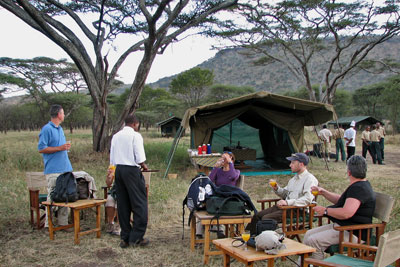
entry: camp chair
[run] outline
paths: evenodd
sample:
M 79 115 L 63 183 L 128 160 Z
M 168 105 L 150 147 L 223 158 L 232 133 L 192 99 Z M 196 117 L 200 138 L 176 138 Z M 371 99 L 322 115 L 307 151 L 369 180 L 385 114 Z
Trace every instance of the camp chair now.
M 400 267 L 400 255 L 399 251 L 400 243 L 400 230 L 397 230 L 380 235 L 378 247 L 352 243 L 348 242 L 343 242 L 342 245 L 348 248 L 348 255 L 337 254 L 324 260 L 318 260 L 310 258 L 306 258 L 304 261 L 304 266 L 310 266 L 308 265 L 327 267 L 337 266 L 341 267 L 346 266 L 356 266 L 365 267 L 369 266 L 378 267 L 388 266 L 394 262 L 396 267 Z M 377 254 L 373 261 L 367 260 L 372 251 Z M 353 249 L 359 250 L 357 254 L 353 253 Z M 354 258 L 354 255 L 358 255 L 358 258 Z M 367 254 L 367 258 L 363 256 Z
M 147 198 L 148 200 L 149 190 L 150 184 L 151 172 L 142 172 L 143 175 L 145 180 L 146 192 Z M 110 187 L 104 186 L 102 187 L 104 195 L 104 199 L 107 199 L 108 193 L 108 189 L 109 191 Z M 105 208 L 105 223 L 107 223 L 107 219 L 106 210 Z
M 245 177 L 244 175 L 240 175 L 239 178 L 236 183 L 236 187 L 237 187 L 243 190 L 244 186 L 244 181 Z
M 38 229 L 43 228 L 45 223 L 45 207 L 40 203 L 47 200 L 47 193 L 40 194 L 40 190 L 43 188 L 47 188 L 47 183 L 46 178 L 43 172 L 26 172 L 26 178 L 27 186 L 29 191 L 30 211 L 30 221 L 31 225 Z M 41 214 L 41 209 L 43 211 Z M 34 218 L 36 214 L 36 219 Z
M 282 217 L 282 230 L 285 235 L 289 238 L 296 238 L 301 243 L 300 234 L 305 234 L 308 229 L 312 229 L 313 225 L 314 217 L 314 211 L 312 208 L 316 206 L 315 202 L 305 206 L 281 206 L 278 208 L 283 210 Z M 268 203 L 269 208 L 270 207 L 276 204 L 282 198 L 274 198 L 276 199 L 271 199 L 257 200 L 258 203 L 261 203 L 262 209 L 263 211 L 265 208 L 265 203 Z
M 344 249 L 341 245 L 344 240 L 344 231 L 348 231 L 350 234 L 349 242 L 352 242 L 352 236 L 356 233 L 361 237 L 361 230 L 367 229 L 367 239 L 363 244 L 372 246 L 377 244 L 378 246 L 379 238 L 384 232 L 386 224 L 389 220 L 392 209 L 394 205 L 394 198 L 388 195 L 376 191 L 376 203 L 374 212 L 373 217 L 381 221 L 379 223 L 365 224 L 335 227 L 334 229 L 340 231 L 339 238 L 339 245 L 334 245 L 329 247 L 325 252 L 326 252 L 332 255 L 338 252 L 342 254 Z M 362 243 L 361 238 L 359 238 L 357 243 Z M 322 224 L 320 219 L 319 225 Z

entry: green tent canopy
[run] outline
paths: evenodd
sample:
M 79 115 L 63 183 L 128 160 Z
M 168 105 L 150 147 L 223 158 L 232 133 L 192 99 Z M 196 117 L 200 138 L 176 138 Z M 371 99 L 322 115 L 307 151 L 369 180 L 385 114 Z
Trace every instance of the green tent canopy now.
M 261 91 L 232 99 L 202 106 L 190 108 L 186 111 L 181 123 L 182 129 L 191 129 L 191 148 L 204 144 L 212 144 L 212 151 L 222 152 L 223 147 L 235 146 L 239 141 L 241 146 L 257 150 L 257 158 L 265 161 L 270 168 L 277 169 L 282 168 L 283 163 L 288 168 L 286 157 L 293 152 L 303 151 L 304 127 L 321 124 L 333 119 L 335 112 L 332 105 L 314 102 L 301 99 L 273 94 L 265 91 Z

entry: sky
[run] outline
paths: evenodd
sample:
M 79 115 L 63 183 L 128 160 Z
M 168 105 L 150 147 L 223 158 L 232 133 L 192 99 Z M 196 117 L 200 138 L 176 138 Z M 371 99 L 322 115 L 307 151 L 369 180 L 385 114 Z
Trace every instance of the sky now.
M 0 34 L 1 38 L 0 45 L 0 57 L 5 57 L 27 59 L 42 56 L 50 57 L 56 59 L 66 58 L 70 61 L 69 56 L 60 48 L 42 34 L 32 28 L 8 11 L 0 9 Z M 170 45 L 162 55 L 157 55 L 153 64 L 146 82 L 149 83 L 157 81 L 161 78 L 173 75 L 189 69 L 213 57 L 217 51 L 210 48 L 215 41 L 201 37 L 189 37 L 177 43 Z M 141 59 L 141 55 L 131 55 L 119 70 L 120 80 L 127 84 L 132 83 L 136 72 L 137 66 Z M 131 43 L 128 41 L 122 41 L 115 47 L 119 52 L 123 51 L 124 45 Z M 117 58 L 111 54 L 115 51 L 110 51 L 110 63 Z

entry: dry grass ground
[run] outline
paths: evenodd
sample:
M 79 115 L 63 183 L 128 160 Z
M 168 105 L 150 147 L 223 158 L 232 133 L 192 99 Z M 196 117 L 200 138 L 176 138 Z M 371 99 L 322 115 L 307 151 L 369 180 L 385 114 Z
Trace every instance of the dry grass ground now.
M 71 266 L 75 267 L 102 266 L 203 266 L 202 251 L 199 247 L 194 253 L 189 250 L 189 229 L 185 220 L 185 236 L 182 241 L 182 201 L 186 193 L 187 187 L 195 172 L 189 163 L 186 153 L 189 141 L 188 137 L 184 138 L 179 145 L 177 156 L 174 161 L 171 172 L 178 173 L 178 178 L 174 180 L 162 179 L 163 171 L 152 176 L 149 201 L 149 223 L 146 235 L 151 242 L 147 248 L 123 249 L 119 248 L 119 238 L 108 235 L 103 231 L 100 239 L 95 238 L 94 234 L 83 236 L 80 245 L 73 245 L 73 233 L 57 232 L 54 241 L 49 240 L 47 231 L 32 230 L 29 224 L 28 193 L 24 177 L 26 171 L 42 171 L 43 165 L 40 156 L 36 149 L 38 132 L 11 132 L 6 135 L 0 134 L 0 210 L 0 266 Z M 368 157 L 368 177 L 376 191 L 384 192 L 393 196 L 397 199 L 387 230 L 400 229 L 399 180 L 400 136 L 387 136 L 386 141 L 385 158 L 386 166 L 373 165 Z M 90 131 L 78 131 L 73 134 L 66 133 L 73 146 L 70 153 L 70 157 L 75 170 L 85 170 L 95 178 L 98 189 L 105 184 L 105 175 L 108 164 L 108 155 L 104 153 L 95 153 L 91 151 L 91 138 Z M 348 186 L 345 165 L 341 162 L 330 162 L 328 172 L 323 161 L 313 157 L 309 169 L 319 180 L 322 186 L 332 191 L 340 193 Z M 153 131 L 144 134 L 149 166 L 154 169 L 165 170 L 165 159 L 172 139 L 159 139 L 157 132 Z M 271 177 L 258 176 L 245 178 L 245 190 L 253 200 L 274 196 L 266 187 L 266 181 Z M 83 228 L 93 226 L 94 212 L 86 212 L 83 216 Z M 210 266 L 222 266 L 222 261 L 220 255 L 210 258 Z M 285 185 L 290 176 L 274 176 L 278 183 Z M 275 266 L 294 266 L 290 261 L 282 262 L 278 260 Z M 307 134 L 306 139 L 310 144 L 316 140 L 312 134 Z M 322 199 L 318 200 L 323 205 L 328 204 Z M 355 154 L 360 154 L 360 143 Z M 233 261 L 232 266 L 243 266 Z M 262 262 L 255 266 L 265 266 Z

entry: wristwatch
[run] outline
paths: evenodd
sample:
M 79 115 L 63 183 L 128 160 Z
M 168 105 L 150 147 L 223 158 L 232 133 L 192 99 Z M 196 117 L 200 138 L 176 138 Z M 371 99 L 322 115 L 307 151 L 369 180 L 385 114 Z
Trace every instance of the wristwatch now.
M 327 209 L 327 207 L 324 212 L 324 216 L 328 216 Z

